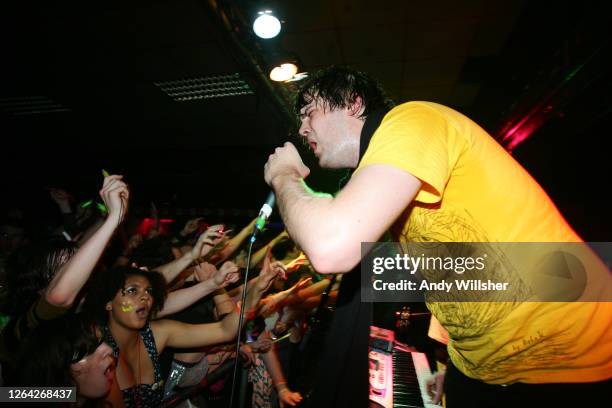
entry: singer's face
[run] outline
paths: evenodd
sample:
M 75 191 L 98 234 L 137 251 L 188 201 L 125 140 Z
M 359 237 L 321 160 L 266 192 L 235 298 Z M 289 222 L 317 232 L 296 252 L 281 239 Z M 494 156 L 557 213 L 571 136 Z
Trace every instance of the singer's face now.
M 359 146 L 359 133 L 355 131 L 354 126 L 351 122 L 354 118 L 350 116 L 347 109 L 337 109 L 331 110 L 325 106 L 324 102 L 315 99 L 301 109 L 300 113 L 301 125 L 298 133 L 306 139 L 314 154 L 319 160 L 319 166 L 326 168 L 355 168 L 358 162 Z

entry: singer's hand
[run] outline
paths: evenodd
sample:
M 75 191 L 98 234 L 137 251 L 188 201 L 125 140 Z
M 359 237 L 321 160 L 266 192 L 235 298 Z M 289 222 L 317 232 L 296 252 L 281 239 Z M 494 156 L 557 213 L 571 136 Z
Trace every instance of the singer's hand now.
M 310 169 L 306 166 L 304 164 L 297 150 L 293 144 L 286 141 L 283 147 L 277 147 L 274 153 L 270 155 L 268 160 L 264 167 L 264 178 L 267 184 L 272 187 L 272 184 L 275 178 L 282 175 L 294 175 L 301 178 L 305 178 L 310 174 Z

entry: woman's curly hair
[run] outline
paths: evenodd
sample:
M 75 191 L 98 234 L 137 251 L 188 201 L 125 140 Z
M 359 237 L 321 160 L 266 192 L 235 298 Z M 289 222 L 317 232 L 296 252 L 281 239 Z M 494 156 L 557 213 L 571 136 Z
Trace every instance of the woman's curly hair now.
M 153 315 L 163 308 L 166 295 L 166 281 L 161 273 L 154 271 L 148 271 L 136 268 L 128 267 L 119 267 L 98 273 L 89 284 L 89 288 L 86 294 L 82 311 L 92 320 L 99 324 L 107 324 L 108 320 L 108 312 L 105 308 L 106 304 L 114 298 L 118 291 L 124 289 L 127 278 L 131 276 L 141 276 L 147 279 L 151 285 L 153 291 L 152 296 L 153 300 L 152 313 Z

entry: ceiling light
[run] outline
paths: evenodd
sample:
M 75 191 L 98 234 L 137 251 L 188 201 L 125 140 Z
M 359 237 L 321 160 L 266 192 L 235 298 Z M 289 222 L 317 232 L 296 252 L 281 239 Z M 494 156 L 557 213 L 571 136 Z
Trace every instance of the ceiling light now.
M 270 75 L 271 80 L 279 82 L 286 81 L 292 78 L 299 71 L 296 65 L 292 63 L 284 63 L 279 66 L 277 66 L 271 70 Z
M 253 24 L 253 30 L 257 36 L 264 39 L 268 39 L 276 37 L 280 32 L 281 28 L 281 24 L 278 18 L 273 15 L 271 10 L 266 10 L 264 11 L 260 11 L 258 15 Z

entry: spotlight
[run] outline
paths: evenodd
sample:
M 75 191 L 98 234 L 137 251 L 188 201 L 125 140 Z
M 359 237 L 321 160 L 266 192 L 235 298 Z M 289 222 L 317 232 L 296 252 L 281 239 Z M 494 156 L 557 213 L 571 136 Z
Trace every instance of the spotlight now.
M 264 39 L 268 39 L 276 37 L 280 32 L 281 28 L 281 24 L 278 18 L 273 15 L 271 10 L 266 10 L 258 12 L 258 16 L 255 20 L 253 24 L 253 30 L 257 36 Z
M 274 81 L 280 82 L 289 80 L 294 77 L 294 75 L 299 71 L 296 65 L 292 63 L 283 63 L 278 65 L 271 70 L 270 74 L 270 78 Z

